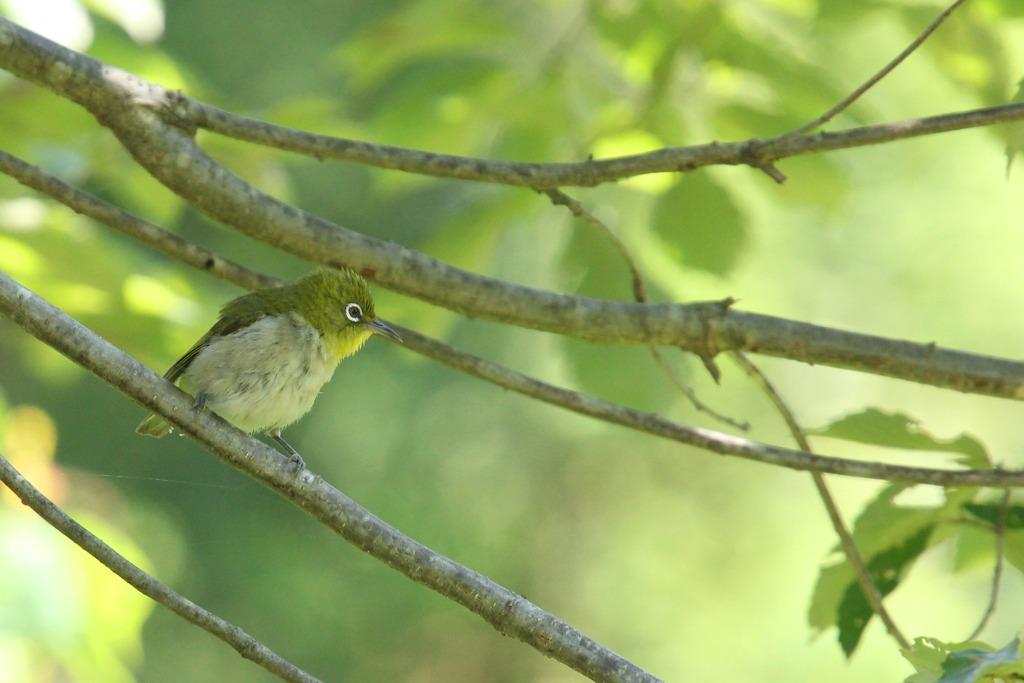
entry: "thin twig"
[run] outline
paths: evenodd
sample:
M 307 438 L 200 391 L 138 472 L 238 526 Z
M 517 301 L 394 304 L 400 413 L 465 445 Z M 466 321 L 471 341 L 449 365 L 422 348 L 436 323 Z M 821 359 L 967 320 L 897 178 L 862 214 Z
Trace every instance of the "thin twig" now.
M 846 109 L 882 79 L 890 73 L 923 44 L 926 39 L 966 0 L 956 0 L 948 7 L 913 41 L 897 56 L 864 83 L 823 114 L 811 121 L 782 135 L 778 136 L 767 141 L 766 149 L 770 150 L 777 146 L 814 130 L 826 123 Z
M 558 188 L 541 190 L 556 205 L 565 206 L 572 214 L 600 232 L 610 243 L 626 264 L 631 274 L 633 295 L 635 301 L 642 303 L 648 303 L 648 294 L 644 279 L 634 259 L 625 244 L 610 226 L 598 218 L 591 212 L 578 200 Z
M 911 652 L 912 646 L 897 626 L 883 603 L 883 597 L 877 586 L 851 533 L 847 527 L 823 476 L 820 472 L 811 471 L 811 475 L 817 491 L 824 505 L 834 530 L 840 540 L 840 545 L 856 577 L 863 595 L 873 611 L 883 623 L 887 631 L 896 641 L 904 652 Z M 809 453 L 813 452 L 805 432 L 780 394 L 764 373 L 742 353 L 737 352 L 732 354 L 733 358 L 744 371 L 764 392 L 781 416 L 801 449 Z
M 197 625 L 234 648 L 241 656 L 252 661 L 283 680 L 299 683 L 319 683 L 319 680 L 278 655 L 241 629 L 190 601 L 132 563 L 69 516 L 37 489 L 0 453 L 0 480 L 27 506 L 52 526 L 138 591 L 193 624 Z
M 647 287 L 639 267 L 626 245 L 610 226 L 590 212 L 580 201 L 558 189 L 543 190 L 555 205 L 565 206 L 572 214 L 600 232 L 610 243 L 624 261 L 631 274 L 634 300 L 639 303 L 648 303 Z M 694 389 L 682 381 L 657 347 L 653 345 L 647 345 L 649 351 L 672 385 L 689 400 L 693 408 L 708 415 L 713 419 L 743 431 L 749 430 L 749 424 L 721 414 L 700 400 Z
M 995 526 L 993 530 L 995 538 L 995 565 L 993 573 L 990 596 L 986 610 L 976 628 L 967 639 L 968 641 L 977 639 L 987 625 L 996 610 L 1005 560 L 1006 528 L 1007 517 L 1010 505 L 1011 490 L 1005 489 Z
M 724 455 L 729 455 L 792 469 L 891 481 L 899 481 L 946 486 L 979 486 L 990 480 L 997 481 L 996 487 L 1024 487 L 1024 472 L 1005 470 L 967 470 L 957 471 L 910 467 L 824 456 L 762 443 L 741 437 L 701 428 L 684 426 L 654 414 L 637 411 L 591 396 L 546 383 L 479 357 L 463 352 L 406 328 L 395 327 L 403 337 L 403 346 L 471 375 L 524 395 L 606 422 Z
M 648 348 L 656 362 L 662 369 L 671 384 L 688 399 L 695 409 L 708 415 L 713 419 L 728 425 L 740 431 L 749 431 L 750 425 L 749 421 L 740 420 L 719 413 L 703 402 L 697 395 L 695 390 L 683 382 L 674 369 L 657 347 L 652 346 Z

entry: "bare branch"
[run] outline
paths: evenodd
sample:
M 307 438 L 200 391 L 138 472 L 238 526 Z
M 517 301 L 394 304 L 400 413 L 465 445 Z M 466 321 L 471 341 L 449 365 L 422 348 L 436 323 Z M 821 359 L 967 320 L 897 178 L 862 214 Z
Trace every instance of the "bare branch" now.
M 151 411 L 155 411 L 215 455 L 275 491 L 357 547 L 419 583 L 460 604 L 485 619 L 500 633 L 516 638 L 595 681 L 623 683 L 655 683 L 658 679 L 510 590 L 403 535 L 306 468 L 298 473 L 279 452 L 232 426 L 212 412 L 194 410 L 192 398 L 0 272 L 0 312 L 32 334 Z
M 763 170 L 779 182 L 785 177 L 771 165 L 777 160 L 789 157 L 864 146 L 1024 119 L 1024 102 L 811 135 L 797 135 L 795 131 L 773 138 L 666 148 L 622 157 L 547 164 L 501 161 L 442 154 L 315 134 L 230 113 L 165 89 L 91 57 L 69 50 L 0 17 L 0 67 L 49 89 L 85 107 L 119 135 L 130 151 L 137 154 L 146 140 L 130 140 L 131 109 L 143 106 L 161 110 L 164 117 L 190 136 L 200 127 L 233 138 L 324 159 L 344 160 L 382 168 L 435 176 L 528 187 L 541 190 L 570 186 L 592 186 L 645 174 L 689 171 L 709 165 L 746 165 Z M 819 126 L 823 116 L 797 131 Z M 836 107 L 838 111 L 848 105 L 846 99 Z M 957 0 L 944 17 L 964 0 Z
M 200 127 L 232 138 L 324 159 L 344 160 L 375 167 L 432 176 L 526 187 L 541 190 L 562 187 L 591 187 L 645 174 L 686 172 L 712 165 L 747 165 L 764 171 L 778 183 L 786 178 L 772 163 L 790 157 L 868 146 L 1024 119 L 1024 103 L 1017 103 L 789 138 L 754 139 L 731 142 L 717 142 L 681 147 L 668 147 L 644 153 L 612 158 L 559 163 L 535 163 L 502 161 L 442 154 L 315 134 L 234 114 L 194 100 L 183 98 L 182 105 L 187 117 Z
M 807 133 L 826 123 L 846 109 L 882 79 L 890 73 L 923 44 L 924 42 L 965 0 L 956 0 L 948 7 L 938 17 L 897 56 L 864 83 L 823 114 L 811 121 L 791 131 L 770 140 L 767 145 L 769 149 Z
M 190 601 L 132 563 L 68 515 L 38 490 L 14 468 L 4 456 L 0 453 L 0 480 L 14 492 L 22 502 L 52 526 L 141 593 L 175 613 L 187 621 L 205 630 L 231 646 L 243 657 L 257 664 L 283 680 L 299 683 L 320 683 L 317 679 L 281 657 L 241 629 Z
M 1011 361 L 838 330 L 735 310 L 715 303 L 642 305 L 552 294 L 480 277 L 432 262 L 461 281 L 480 283 L 508 303 L 510 321 L 539 329 L 572 334 L 595 341 L 633 343 L 667 342 L 688 350 L 706 348 L 709 335 L 714 338 L 717 350 L 744 349 L 805 362 L 865 371 L 956 390 L 1020 400 L 1024 397 L 1024 364 Z M 0 170 L 36 189 L 54 197 L 76 211 L 109 224 L 180 260 L 205 270 L 212 270 L 243 287 L 266 286 L 275 282 L 221 258 L 80 190 L 73 189 L 54 177 L 7 154 L 0 156 Z M 389 250 L 396 245 L 379 243 L 382 250 Z M 480 308 L 469 308 L 471 314 L 482 315 Z M 141 233 L 132 232 L 136 226 L 144 227 Z M 373 240 L 356 234 L 363 242 Z
M 1000 487 L 1024 487 L 1024 471 L 995 469 L 958 471 L 908 467 L 817 455 L 798 450 L 788 449 L 706 429 L 681 425 L 654 414 L 637 411 L 584 394 L 551 385 L 470 354 L 458 351 L 409 329 L 395 326 L 402 336 L 404 346 L 467 373 L 511 390 L 600 420 L 724 455 L 731 455 L 767 464 L 801 470 L 875 479 L 947 486 L 968 486 L 989 485 L 982 482 L 995 479 Z

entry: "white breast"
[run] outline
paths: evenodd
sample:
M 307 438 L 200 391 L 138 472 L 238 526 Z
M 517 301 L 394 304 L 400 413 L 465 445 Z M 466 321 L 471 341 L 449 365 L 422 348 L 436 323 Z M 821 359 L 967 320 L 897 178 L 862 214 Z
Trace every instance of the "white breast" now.
M 206 406 L 245 431 L 251 432 L 282 428 L 294 422 L 308 412 L 324 384 L 330 379 L 338 363 L 328 352 L 318 332 L 301 317 L 293 313 L 263 318 L 244 329 L 213 341 L 197 355 L 183 376 L 184 384 L 193 394 L 206 393 Z

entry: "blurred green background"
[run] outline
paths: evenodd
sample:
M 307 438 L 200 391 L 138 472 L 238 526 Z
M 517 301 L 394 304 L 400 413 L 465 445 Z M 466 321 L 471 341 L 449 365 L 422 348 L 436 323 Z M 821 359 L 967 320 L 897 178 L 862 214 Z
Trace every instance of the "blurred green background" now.
M 440 152 L 513 160 L 570 161 L 679 145 L 777 135 L 821 113 L 897 54 L 942 8 L 941 2 L 822 0 L 618 0 L 476 3 L 384 0 L 379 2 L 0 0 L 3 14 L 76 49 L 227 110 L 313 131 Z M 313 411 L 287 434 L 314 470 L 397 528 L 534 601 L 642 667 L 668 680 L 900 680 L 912 671 L 876 623 L 849 667 L 829 631 L 814 640 L 805 615 L 815 579 L 835 540 L 807 475 L 709 455 L 565 413 L 460 375 L 391 344 L 373 343 L 340 368 Z M 581 678 L 361 553 L 184 438 L 144 439 L 133 432 L 145 411 L 10 324 L 0 319 L 0 424 L 3 452 L 77 518 L 172 587 L 244 629 L 313 674 L 330 681 L 573 681 Z M 568 190 L 617 231 L 647 276 L 656 301 L 738 297 L 742 309 L 1012 358 L 1021 358 L 1024 233 L 1021 171 L 1006 175 L 1003 129 L 969 131 L 781 162 L 785 186 L 746 168 L 712 168 L 684 176 L 656 175 L 587 190 Z M 619 299 L 630 298 L 629 272 L 605 239 L 531 191 L 406 175 L 278 153 L 202 134 L 201 143 L 233 170 L 274 195 L 350 228 L 417 249 L 462 268 L 542 288 Z M 148 603 L 7 497 L 0 500 L 0 683 L 66 681 L 221 682 L 273 680 L 212 637 Z M 218 306 L 239 290 L 181 266 L 0 176 L 0 268 L 160 373 L 212 324 Z M 280 277 L 294 277 L 311 266 L 212 223 L 148 177 L 89 115 L 49 93 L 0 72 L 0 148 L 223 254 Z M 1024 7 L 1011 0 L 972 0 L 906 63 L 831 125 L 833 129 L 1004 103 L 1024 72 Z M 722 427 L 690 409 L 643 349 L 603 347 L 462 318 L 376 288 L 380 315 L 528 373 L 690 424 Z M 805 425 L 816 428 L 869 406 L 908 413 L 941 438 L 971 432 L 1007 468 L 1024 462 L 1019 405 L 825 368 L 758 359 Z M 888 602 L 907 635 L 964 639 L 985 609 L 992 555 L 932 551 Z M 693 358 L 668 352 L 672 365 L 718 410 L 753 424 L 752 437 L 790 445 L 786 429 L 756 389 L 725 359 L 719 387 Z M 1012 570 L 987 638 L 1000 645 L 1021 629 L 1024 585 Z M 949 455 L 899 453 L 820 438 L 822 452 L 939 466 Z M 834 480 L 841 505 L 850 518 L 881 486 L 871 481 Z

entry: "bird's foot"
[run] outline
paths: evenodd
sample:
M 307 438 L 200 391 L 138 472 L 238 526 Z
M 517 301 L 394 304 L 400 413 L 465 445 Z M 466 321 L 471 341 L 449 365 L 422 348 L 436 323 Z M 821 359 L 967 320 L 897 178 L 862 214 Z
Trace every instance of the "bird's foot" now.
M 304 461 L 300 455 L 296 451 L 289 455 L 289 462 L 294 465 L 296 472 L 302 471 L 306 466 Z
M 297 473 L 305 469 L 305 462 L 296 450 L 285 440 L 281 434 L 280 428 L 269 431 L 271 438 L 281 445 L 288 455 L 289 462 L 293 464 Z

